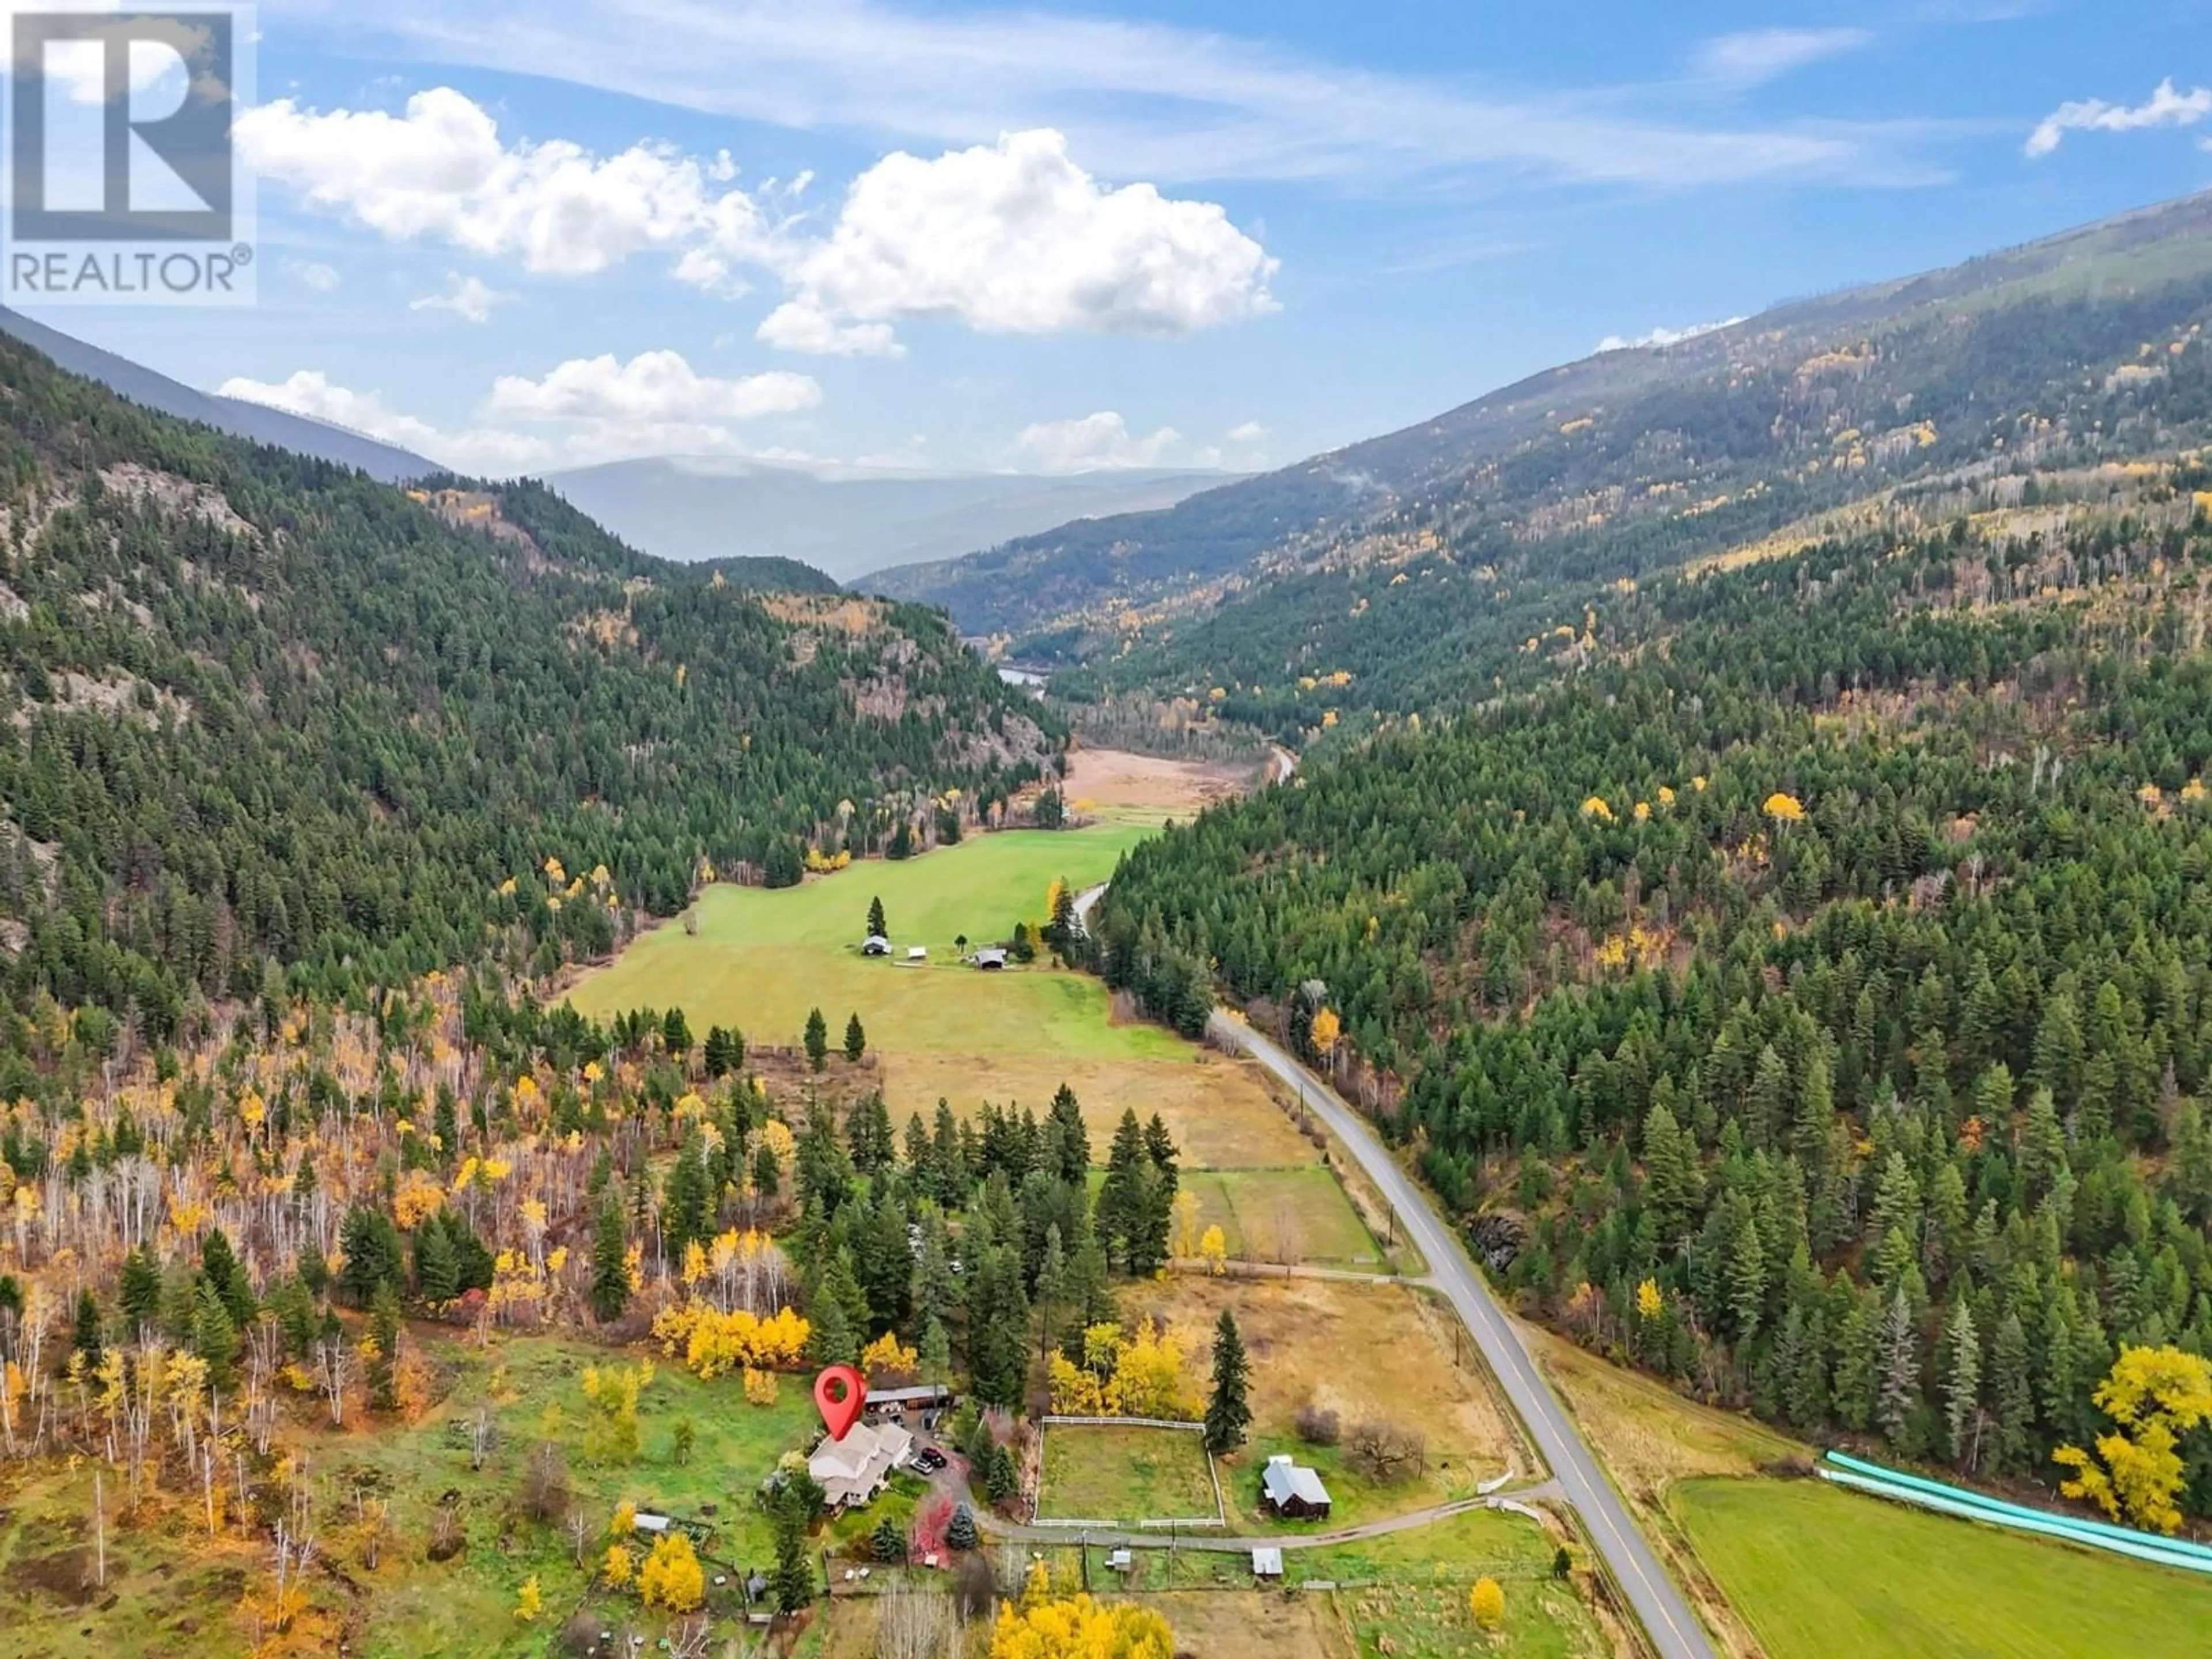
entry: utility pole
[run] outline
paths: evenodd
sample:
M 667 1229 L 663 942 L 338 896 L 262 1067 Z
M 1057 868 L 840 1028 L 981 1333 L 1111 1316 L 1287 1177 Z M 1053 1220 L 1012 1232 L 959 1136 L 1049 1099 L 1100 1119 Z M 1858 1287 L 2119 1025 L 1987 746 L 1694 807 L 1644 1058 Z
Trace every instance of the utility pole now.
M 1081 1534 L 1079 1541 L 1081 1580 L 1082 1589 L 1086 1595 L 1091 1588 L 1088 1556 L 1088 1532 Z

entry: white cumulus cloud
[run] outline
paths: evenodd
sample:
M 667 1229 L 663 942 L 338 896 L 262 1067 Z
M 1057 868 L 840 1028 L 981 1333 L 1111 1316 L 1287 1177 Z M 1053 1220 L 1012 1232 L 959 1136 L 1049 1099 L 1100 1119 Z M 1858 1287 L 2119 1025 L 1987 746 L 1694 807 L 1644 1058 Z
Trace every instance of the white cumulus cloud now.
M 415 94 L 400 116 L 377 111 L 311 111 L 288 98 L 248 110 L 235 123 L 240 149 L 260 176 L 293 187 L 313 207 L 350 218 L 396 240 L 439 240 L 483 256 L 514 257 L 532 272 L 578 276 L 603 270 L 647 250 L 706 247 L 729 254 L 751 249 L 765 234 L 757 205 L 741 191 L 726 187 L 735 171 L 725 155 L 708 161 L 643 143 L 602 158 L 568 141 L 504 143 L 490 114 L 452 88 Z
M 1231 428 L 1224 435 L 1227 441 L 1232 444 L 1250 445 L 1261 442 L 1267 434 L 1267 427 L 1256 421 L 1249 421 Z
M 1658 326 L 1638 337 L 1632 338 L 1618 335 L 1609 335 L 1597 343 L 1594 350 L 1600 353 L 1623 349 L 1669 346 L 1726 328 L 1745 320 L 1741 315 L 1723 319 L 1688 325 L 1679 329 Z
M 376 392 L 356 391 L 331 381 L 323 371 L 302 369 L 273 384 L 235 376 L 217 387 L 219 395 L 256 403 L 341 426 L 408 449 L 465 472 L 496 475 L 514 473 L 546 465 L 555 456 L 554 446 L 538 437 L 489 428 L 448 432 L 411 415 L 387 408 Z
M 2065 102 L 2039 122 L 2023 145 L 2026 155 L 2037 159 L 2055 151 L 2069 131 L 2124 131 L 2162 126 L 2193 125 L 2212 113 L 2212 88 L 2196 87 L 2185 93 L 2177 91 L 2171 76 L 2160 82 L 2146 101 L 2136 106 L 2116 105 L 2097 98 Z
M 802 452 L 776 447 L 755 448 L 727 423 L 812 409 L 820 402 L 819 387 L 807 376 L 777 371 L 735 380 L 700 375 L 678 352 L 652 350 L 622 363 L 611 356 L 564 362 L 538 380 L 511 375 L 497 380 L 469 427 L 452 430 L 386 405 L 378 393 L 337 385 L 322 370 L 301 370 L 276 383 L 236 377 L 218 388 L 222 393 L 340 424 L 416 451 L 463 472 L 501 477 L 655 454 L 721 454 L 763 459 L 799 459 Z
M 1072 419 L 1034 423 L 1025 428 L 1016 436 L 1015 446 L 1029 465 L 1044 472 L 1072 472 L 1150 466 L 1161 464 L 1182 439 L 1173 428 L 1163 427 L 1141 438 L 1131 434 L 1121 414 L 1109 410 Z
M 844 325 L 945 316 L 986 333 L 1041 333 L 1075 331 L 1174 336 L 1275 309 L 1267 285 L 1279 264 L 1215 204 L 1165 198 L 1150 183 L 1109 188 L 1077 165 L 1059 131 L 1039 130 L 1002 136 L 996 144 L 946 152 L 933 161 L 896 151 L 854 179 L 829 236 L 804 252 L 787 272 L 796 307 Z
M 328 263 L 287 258 L 281 266 L 286 274 L 307 287 L 319 292 L 328 292 L 338 288 L 341 281 L 340 273 Z
M 819 386 L 810 376 L 779 370 L 732 380 L 699 374 L 678 351 L 646 351 L 623 363 L 610 354 L 566 361 L 539 380 L 503 375 L 495 381 L 484 409 L 488 417 L 537 421 L 579 419 L 658 422 L 751 418 L 813 409 L 822 402 Z
M 443 292 L 423 295 L 410 302 L 410 311 L 442 310 L 453 312 L 471 324 L 487 323 L 495 307 L 514 297 L 511 294 L 491 288 L 473 274 L 448 273 L 448 288 Z
M 756 332 L 757 340 L 778 349 L 807 355 L 856 356 L 902 356 L 905 349 L 896 341 L 891 325 L 884 322 L 843 323 L 809 304 L 787 301 L 764 319 Z
M 927 159 L 898 150 L 856 177 L 826 234 L 810 235 L 798 204 L 813 175 L 744 191 L 726 152 L 708 160 L 648 143 L 603 156 L 568 140 L 507 139 L 485 108 L 449 87 L 413 94 L 402 112 L 310 109 L 289 98 L 248 111 L 236 124 L 242 151 L 261 176 L 292 189 L 311 208 L 343 217 L 398 242 L 439 242 L 482 257 L 513 258 L 532 273 L 578 276 L 606 270 L 644 252 L 665 254 L 674 280 L 726 298 L 746 292 L 746 270 L 768 271 L 785 290 L 755 337 L 778 349 L 818 356 L 898 356 L 894 328 L 902 320 L 946 317 L 984 332 L 1182 334 L 1275 309 L 1269 286 L 1279 264 L 1215 203 L 1167 197 L 1150 182 L 1107 185 L 1076 162 L 1061 132 L 1041 127 Z

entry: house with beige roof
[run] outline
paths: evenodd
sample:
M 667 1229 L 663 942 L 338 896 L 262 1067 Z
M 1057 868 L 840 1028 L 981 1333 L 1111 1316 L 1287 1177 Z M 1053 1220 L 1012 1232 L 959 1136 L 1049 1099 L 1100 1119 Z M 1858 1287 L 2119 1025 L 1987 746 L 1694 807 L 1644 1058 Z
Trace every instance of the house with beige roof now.
M 898 1423 L 863 1424 L 853 1426 L 842 1440 L 825 1437 L 808 1458 L 809 1474 L 823 1490 L 826 1505 L 833 1512 L 868 1504 L 884 1490 L 893 1472 L 906 1466 L 913 1453 L 913 1435 Z

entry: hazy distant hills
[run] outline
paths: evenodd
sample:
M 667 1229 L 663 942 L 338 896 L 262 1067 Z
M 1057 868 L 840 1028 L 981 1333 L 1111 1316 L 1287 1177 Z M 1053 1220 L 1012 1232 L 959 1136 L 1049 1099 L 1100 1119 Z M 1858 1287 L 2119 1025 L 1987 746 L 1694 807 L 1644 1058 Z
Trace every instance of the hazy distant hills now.
M 551 474 L 545 481 L 581 511 L 641 550 L 660 557 L 692 562 L 736 556 L 800 560 L 847 582 L 914 562 L 949 558 L 1067 522 L 1169 507 L 1236 476 L 1217 472 L 1131 469 L 1053 478 L 1027 475 L 896 473 L 853 468 L 814 468 L 712 457 L 669 457 L 624 461 Z
M 355 467 L 385 483 L 420 477 L 445 470 L 428 459 L 341 427 L 249 402 L 202 392 L 127 359 L 91 345 L 15 312 L 0 307 L 0 331 L 40 350 L 64 369 L 95 380 L 120 395 L 162 413 L 204 423 L 235 436 Z
M 2212 300 L 2212 194 L 2135 212 L 1937 272 L 1785 303 L 1738 324 L 1668 346 L 1611 350 L 1540 373 L 1415 426 L 1196 495 L 1170 509 L 1065 525 L 955 560 L 891 572 L 884 591 L 946 607 L 964 632 L 1012 635 L 1025 652 L 1115 662 L 1155 678 L 1202 675 L 1241 659 L 1272 677 L 1313 655 L 1352 613 L 1356 570 L 1406 568 L 1398 592 L 1433 558 L 1495 581 L 1520 572 L 1633 574 L 1735 551 L 1799 529 L 1812 518 L 1965 470 L 2058 465 L 2150 453 L 2198 429 L 2192 359 L 2172 356 Z M 1452 609 L 1423 599 L 1413 621 L 1434 621 Z

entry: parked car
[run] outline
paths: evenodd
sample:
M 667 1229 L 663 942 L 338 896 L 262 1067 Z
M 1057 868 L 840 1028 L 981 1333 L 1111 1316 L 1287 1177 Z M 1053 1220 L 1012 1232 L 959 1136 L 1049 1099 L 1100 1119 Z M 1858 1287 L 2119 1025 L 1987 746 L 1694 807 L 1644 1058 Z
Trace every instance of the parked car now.
M 934 1474 L 946 1468 L 948 1461 L 943 1453 L 933 1449 L 926 1448 L 916 1453 L 914 1461 L 915 1466 L 928 1474 Z

